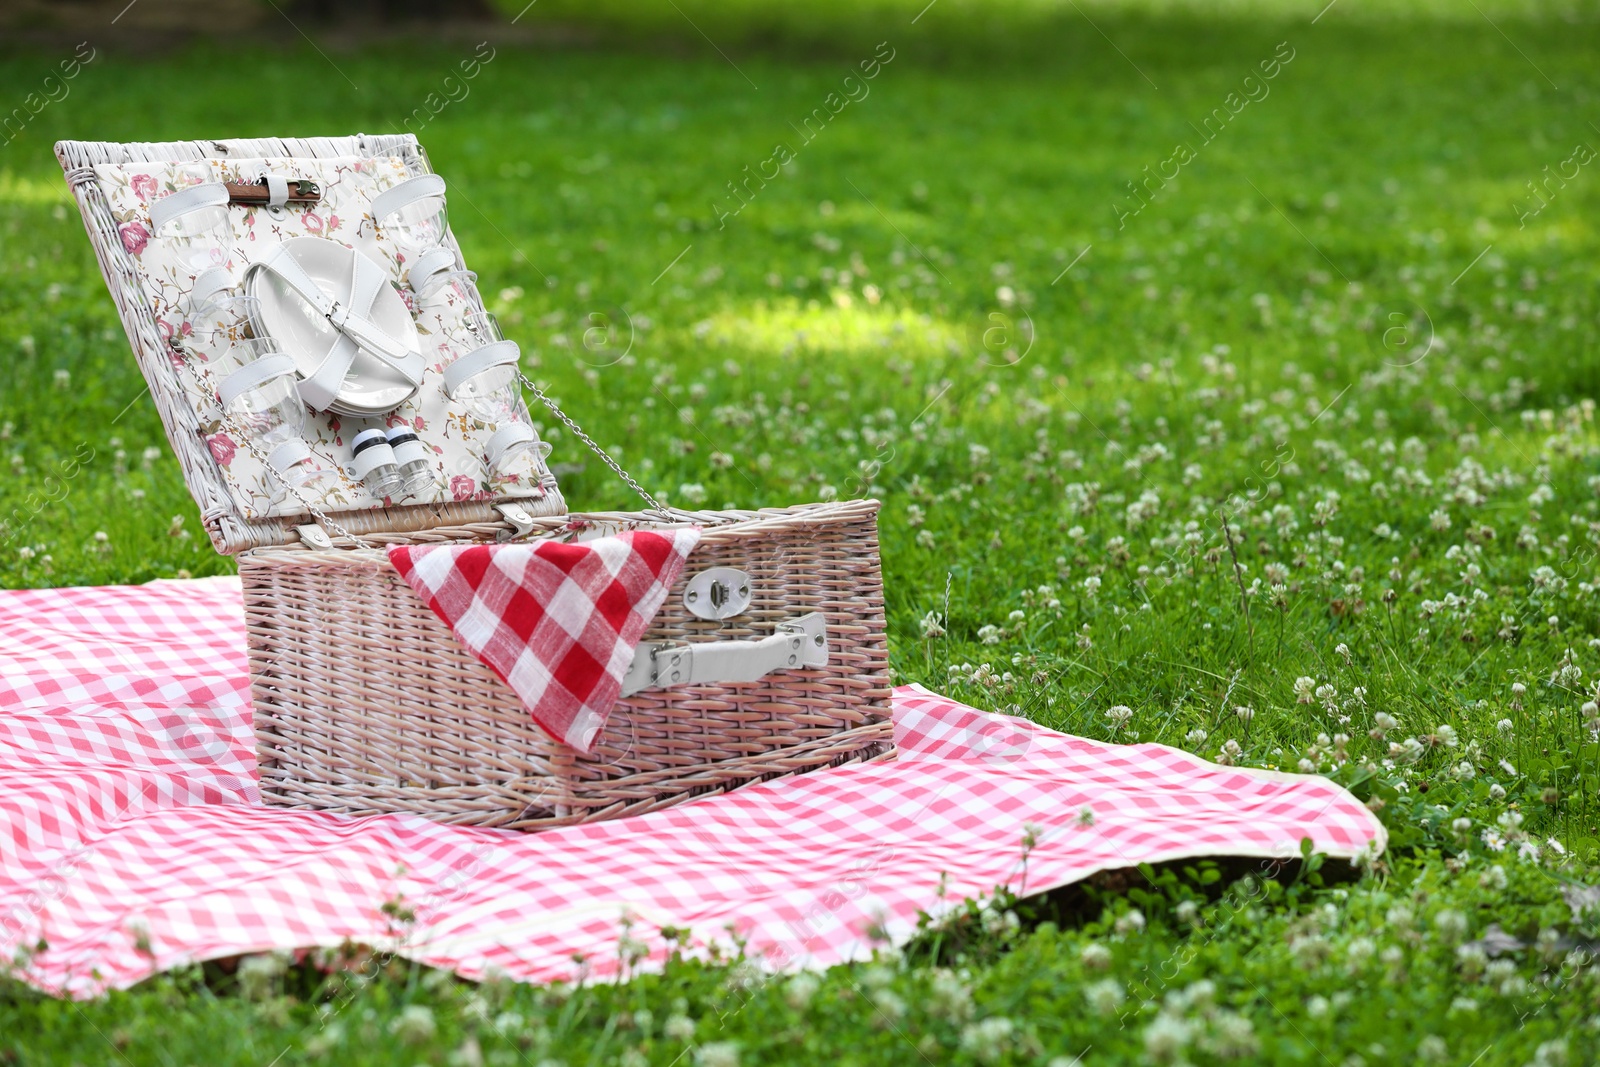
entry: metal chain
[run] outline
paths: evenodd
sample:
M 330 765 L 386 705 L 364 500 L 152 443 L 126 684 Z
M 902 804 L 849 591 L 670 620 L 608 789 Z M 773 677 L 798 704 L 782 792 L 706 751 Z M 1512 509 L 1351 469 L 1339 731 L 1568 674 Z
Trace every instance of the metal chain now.
M 223 422 L 289 495 L 293 496 L 322 526 L 366 549 L 376 549 L 380 546 L 355 534 L 333 519 L 292 484 L 271 463 L 266 453 L 247 431 L 224 409 L 221 414 Z M 174 343 L 183 364 L 188 367 L 198 386 L 208 395 L 217 395 L 217 390 L 209 370 L 195 366 L 186 358 L 186 354 Z
M 665 513 L 669 510 L 659 502 L 625 471 L 617 461 L 600 446 L 539 387 L 519 369 L 517 373 L 522 383 L 576 436 L 591 450 L 621 479 L 655 510 Z
M 259 445 L 246 434 L 240 433 L 245 445 L 288 493 L 296 498 L 322 526 L 366 549 L 377 549 L 382 546 L 356 535 L 334 520 L 319 507 L 302 494 L 299 488 L 290 483 L 270 462 L 266 454 Z M 240 432 L 238 425 L 229 421 L 236 433 Z

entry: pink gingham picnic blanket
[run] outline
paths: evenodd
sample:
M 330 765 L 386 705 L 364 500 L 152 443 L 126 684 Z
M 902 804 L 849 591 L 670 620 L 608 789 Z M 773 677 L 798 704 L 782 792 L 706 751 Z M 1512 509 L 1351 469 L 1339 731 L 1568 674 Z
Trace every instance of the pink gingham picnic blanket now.
M 141 586 L 0 592 L 0 954 L 46 942 L 21 973 L 40 988 L 79 997 L 130 984 L 181 961 L 356 941 L 476 978 L 495 972 L 536 981 L 615 975 L 623 920 L 647 947 L 646 968 L 666 958 L 661 926 L 685 927 L 702 948 L 737 931 L 754 957 L 770 968 L 818 967 L 862 956 L 912 934 L 919 916 L 1006 884 L 1020 892 L 1040 892 L 1109 868 L 1201 855 L 1294 857 L 1304 837 L 1332 857 L 1382 850 L 1385 831 L 1354 797 L 1322 778 L 1221 767 L 1162 745 L 1112 745 L 1055 733 L 1023 720 L 983 713 L 911 685 L 894 693 L 897 761 L 829 769 L 749 787 L 649 815 L 530 834 L 451 827 L 408 816 L 356 818 L 260 807 L 253 756 L 239 583 L 231 577 Z M 398 896 L 415 912 L 415 921 L 398 930 L 382 908 Z M 1037 841 L 1023 862 L 1022 838 L 1032 825 Z
M 389 561 L 421 599 L 449 627 L 461 643 L 513 689 L 536 722 L 553 737 L 587 754 L 610 714 L 638 644 L 701 536 L 699 527 L 684 527 L 665 532 L 633 531 L 577 543 L 548 541 L 489 545 L 390 546 Z

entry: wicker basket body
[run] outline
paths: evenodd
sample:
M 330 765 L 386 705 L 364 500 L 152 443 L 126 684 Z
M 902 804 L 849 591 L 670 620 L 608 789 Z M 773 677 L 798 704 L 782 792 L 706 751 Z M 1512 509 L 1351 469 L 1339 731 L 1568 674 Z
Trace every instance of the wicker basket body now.
M 776 624 L 813 611 L 825 614 L 830 649 L 826 668 L 773 673 L 758 681 L 644 690 L 620 701 L 592 755 L 581 755 L 543 734 L 509 688 L 469 653 L 399 577 L 383 553 L 366 550 L 261 549 L 241 555 L 262 792 L 268 803 L 360 814 L 407 812 L 457 824 L 533 829 L 639 813 L 749 782 L 852 760 L 880 758 L 891 751 L 886 648 L 874 501 L 854 502 L 759 512 L 698 514 L 706 532 L 644 640 L 687 642 L 765 637 Z M 751 575 L 754 599 L 747 613 L 720 623 L 697 619 L 685 609 L 681 589 L 691 574 L 712 566 L 735 567 Z M 603 528 L 652 526 L 638 516 L 608 515 L 577 519 Z M 468 540 L 474 530 L 435 531 L 439 539 Z
M 459 824 L 531 829 L 639 813 L 758 779 L 892 754 L 884 615 L 874 500 L 755 512 L 617 514 L 568 518 L 553 478 L 543 502 L 517 501 L 532 516 L 533 536 L 576 537 L 592 532 L 690 521 L 706 529 L 645 641 L 727 641 L 770 636 L 776 625 L 816 611 L 825 614 L 830 657 L 821 669 L 777 671 L 757 681 L 646 689 L 620 701 L 591 756 L 549 739 L 507 686 L 466 650 L 399 577 L 375 544 L 494 541 L 518 532 L 490 500 L 321 513 L 334 547 L 312 548 L 302 541 L 313 515 L 250 519 L 235 503 L 191 406 L 95 170 L 97 164 L 260 158 L 394 157 L 427 166 L 414 136 L 122 143 L 62 142 L 56 147 L 104 275 L 204 523 L 217 550 L 238 556 L 247 616 L 262 795 L 272 804 L 358 814 L 405 812 Z M 681 587 L 695 573 L 717 565 L 748 572 L 755 596 L 747 612 L 721 622 L 704 622 L 686 611 Z M 452 235 L 444 245 L 464 262 Z

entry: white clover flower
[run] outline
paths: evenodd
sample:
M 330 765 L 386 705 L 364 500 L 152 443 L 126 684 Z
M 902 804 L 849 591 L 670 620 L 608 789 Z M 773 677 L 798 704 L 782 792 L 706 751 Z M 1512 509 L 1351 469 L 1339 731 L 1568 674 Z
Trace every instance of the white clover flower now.
M 1001 1058 L 1010 1046 L 1016 1027 L 1011 1019 L 1003 1017 L 991 1017 L 964 1027 L 961 1034 L 960 1043 L 962 1049 L 971 1053 L 982 1062 L 993 1062 Z
M 1564 1067 L 1568 1062 L 1568 1049 L 1567 1042 L 1564 1037 L 1542 1043 L 1536 1050 L 1533 1062 L 1533 1067 Z
M 789 979 L 784 988 L 784 997 L 789 1006 L 798 1011 L 803 1011 L 808 1006 L 820 987 L 820 981 L 815 975 L 808 972 L 802 972 Z M 691 1022 L 689 1029 L 689 1034 L 692 1038 L 693 1026 Z
M 423 1005 L 408 1005 L 389 1023 L 389 1030 L 406 1045 L 418 1045 L 427 1043 L 435 1037 L 437 1030 L 435 1018 L 431 1009 Z
M 1094 1013 L 1103 1017 L 1112 1015 L 1120 1009 L 1126 998 L 1123 986 L 1115 980 L 1107 978 L 1093 983 L 1085 988 L 1086 1000 Z
M 1496 727 L 1497 731 L 1502 735 L 1508 738 L 1513 735 L 1514 727 L 1512 720 L 1508 719 L 1502 719 L 1497 722 Z
M 1092 575 L 1084 579 L 1082 584 L 1086 596 L 1092 599 L 1096 597 L 1100 588 L 1102 583 L 1100 577 Z
M 1129 911 L 1118 917 L 1114 924 L 1114 928 L 1117 933 L 1125 935 L 1143 932 L 1146 926 L 1146 919 L 1139 909 L 1130 909 Z
M 1192 748 L 1197 748 L 1205 743 L 1208 736 L 1207 732 L 1201 728 L 1194 728 L 1187 732 L 1185 736 L 1185 742 Z
M 993 625 L 983 625 L 978 631 L 977 635 L 983 645 L 998 645 L 1001 641 L 1001 632 L 999 628 Z
M 695 1061 L 698 1067 L 739 1067 L 739 1046 L 733 1042 L 714 1042 L 696 1048 Z
M 1236 706 L 1234 710 L 1236 717 L 1244 722 L 1248 722 L 1253 718 L 1255 713 L 1251 707 L 1247 706 Z
M 889 989 L 879 989 L 872 994 L 872 1001 L 875 1008 L 884 1018 L 891 1022 L 898 1022 L 907 1014 L 907 1006 L 902 998 Z
M 1466 934 L 1468 927 L 1468 921 L 1466 915 L 1459 910 L 1451 909 L 1444 909 L 1435 915 L 1433 922 L 1436 929 L 1447 941 L 1457 941 Z
M 1314 703 L 1312 694 L 1316 684 L 1313 678 L 1301 676 L 1293 684 L 1293 690 L 1297 698 L 1297 703 L 1306 704 Z
M 1105 714 L 1115 729 L 1120 729 L 1126 726 L 1133 717 L 1133 712 L 1130 707 L 1123 705 L 1117 705 L 1108 709 Z
M 1144 1035 L 1145 1051 L 1153 1061 L 1160 1063 L 1175 1062 L 1181 1058 L 1192 1037 L 1192 1026 L 1185 1020 L 1161 1013 L 1147 1028 Z
M 1080 959 L 1085 968 L 1092 971 L 1104 970 L 1110 967 L 1113 961 L 1113 956 L 1109 948 L 1098 942 L 1089 942 L 1083 946 L 1080 952 Z
M 945 636 L 946 632 L 937 612 L 929 611 L 921 621 L 922 636 L 927 639 L 939 638 Z
M 935 970 L 930 986 L 930 1010 L 936 1015 L 957 1022 L 962 1022 L 971 1017 L 973 1007 L 971 991 L 958 975 L 946 969 Z
M 687 1042 L 693 1039 L 696 1029 L 695 1022 L 682 1014 L 676 1014 L 668 1017 L 663 1026 L 663 1035 L 670 1040 L 680 1042 Z
M 1424 1063 L 1443 1063 L 1448 1059 L 1449 1055 L 1448 1045 L 1443 1038 L 1431 1034 L 1423 1037 L 1417 1047 L 1417 1059 Z
M 1242 1059 L 1255 1056 L 1259 1050 L 1259 1043 L 1253 1031 L 1253 1025 L 1249 1018 L 1229 1010 L 1218 1011 L 1211 1021 L 1211 1034 L 1202 1040 L 1203 1046 L 1214 1055 L 1222 1059 Z

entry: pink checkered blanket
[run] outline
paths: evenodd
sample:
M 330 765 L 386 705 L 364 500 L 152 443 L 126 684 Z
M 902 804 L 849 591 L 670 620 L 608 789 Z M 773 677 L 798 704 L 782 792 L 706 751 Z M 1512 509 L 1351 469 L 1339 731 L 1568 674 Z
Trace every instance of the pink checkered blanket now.
M 634 818 L 525 834 L 444 826 L 406 815 L 359 819 L 262 807 L 256 784 L 238 580 L 219 578 L 141 586 L 2 592 L 0 604 L 0 953 L 45 943 L 22 973 L 40 988 L 75 996 L 127 985 L 181 961 L 355 941 L 477 978 L 493 971 L 537 981 L 615 974 L 623 921 L 647 948 L 646 968 L 667 956 L 661 926 L 687 928 L 692 946 L 724 942 L 734 930 L 769 968 L 817 967 L 864 956 L 915 931 L 918 915 L 1005 886 L 1042 892 L 1109 868 L 1201 855 L 1293 857 L 1306 837 L 1330 857 L 1383 849 L 1384 829 L 1353 796 L 1322 778 L 1222 767 L 1159 744 L 1112 745 L 1056 733 L 1023 720 L 984 713 L 911 685 L 894 693 L 897 761 L 816 771 Z M 400 930 L 382 908 L 398 897 L 416 916 Z M 1037 839 L 1023 863 L 1027 827 Z

